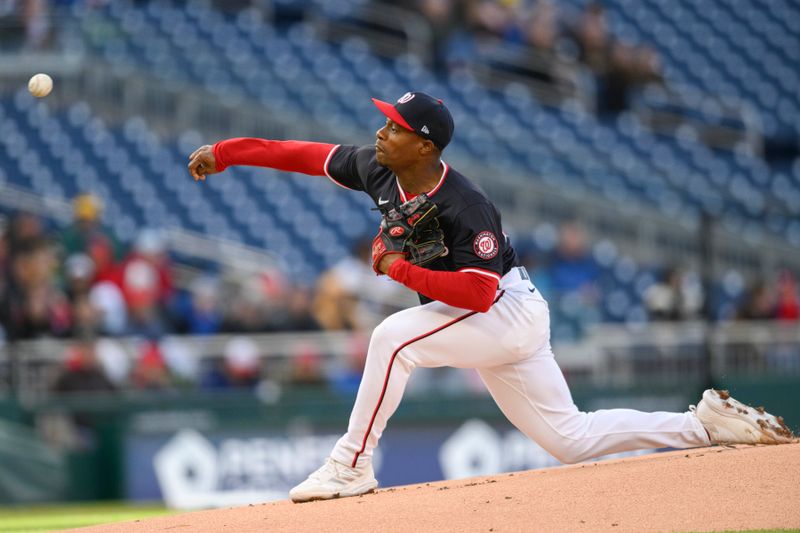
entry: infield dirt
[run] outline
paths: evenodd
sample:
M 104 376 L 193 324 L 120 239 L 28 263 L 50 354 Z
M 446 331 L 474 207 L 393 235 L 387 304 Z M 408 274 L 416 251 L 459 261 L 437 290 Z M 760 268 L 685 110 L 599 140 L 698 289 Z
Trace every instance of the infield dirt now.
M 299 504 L 281 501 L 243 507 L 196 512 L 71 530 L 89 533 L 122 533 L 174 531 L 211 532 L 317 531 L 324 532 L 549 532 L 671 532 L 739 530 L 800 527 L 800 442 L 777 446 L 747 446 L 703 448 L 486 477 L 389 488 L 359 497 Z

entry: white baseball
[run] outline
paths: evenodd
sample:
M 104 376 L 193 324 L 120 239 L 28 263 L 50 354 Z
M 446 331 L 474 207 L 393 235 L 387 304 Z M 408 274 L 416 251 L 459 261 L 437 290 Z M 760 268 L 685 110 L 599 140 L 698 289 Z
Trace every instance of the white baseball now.
M 51 92 L 53 85 L 52 79 L 49 75 L 42 73 L 38 73 L 31 77 L 28 83 L 28 91 L 34 96 L 39 98 L 47 96 Z

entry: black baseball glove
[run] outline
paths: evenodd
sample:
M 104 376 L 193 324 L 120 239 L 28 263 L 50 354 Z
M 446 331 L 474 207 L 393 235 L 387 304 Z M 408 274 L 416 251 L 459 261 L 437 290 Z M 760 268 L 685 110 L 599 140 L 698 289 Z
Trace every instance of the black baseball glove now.
M 424 193 L 401 205 L 382 210 L 382 217 L 378 234 L 373 240 L 372 251 L 373 268 L 378 274 L 382 274 L 378 268 L 383 257 L 389 254 L 401 254 L 412 264 L 423 265 L 447 253 L 447 249 L 444 243 L 444 235 L 436 215 L 439 209 Z

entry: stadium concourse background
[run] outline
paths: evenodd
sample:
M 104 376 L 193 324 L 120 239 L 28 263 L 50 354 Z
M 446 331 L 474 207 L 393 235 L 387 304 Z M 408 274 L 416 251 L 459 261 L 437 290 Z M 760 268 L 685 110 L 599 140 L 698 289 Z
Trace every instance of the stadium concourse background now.
M 744 402 L 758 402 L 800 429 L 800 405 L 794 399 L 800 380 L 800 7 L 790 0 L 649 0 L 567 1 L 423 0 L 400 2 L 357 0 L 148 1 L 13 0 L 0 3 L 0 318 L 0 502 L 8 504 L 97 499 L 164 501 L 172 507 L 191 508 L 284 498 L 289 488 L 320 464 L 345 426 L 360 376 L 370 331 L 387 314 L 414 303 L 414 294 L 371 273 L 364 250 L 377 222 L 366 197 L 339 189 L 324 179 L 240 167 L 196 184 L 186 172 L 187 155 L 199 145 L 235 135 L 369 144 L 381 121 L 369 98 L 395 99 L 408 90 L 422 90 L 445 99 L 458 125 L 445 159 L 480 183 L 504 213 L 504 225 L 536 284 L 551 304 L 554 349 L 581 408 L 632 407 L 647 410 L 685 410 L 708 385 L 731 389 Z M 418 370 L 375 460 L 382 486 L 550 466 L 555 461 L 507 424 L 472 371 Z M 46 71 L 55 80 L 53 94 L 36 100 L 24 89 L 30 75 Z

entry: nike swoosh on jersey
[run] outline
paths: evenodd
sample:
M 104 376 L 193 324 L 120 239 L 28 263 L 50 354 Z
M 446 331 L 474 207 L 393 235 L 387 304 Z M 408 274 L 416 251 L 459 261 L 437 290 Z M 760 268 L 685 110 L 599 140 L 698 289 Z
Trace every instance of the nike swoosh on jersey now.
M 378 205 L 383 205 L 389 202 L 389 200 L 383 200 L 380 196 L 378 200 Z

